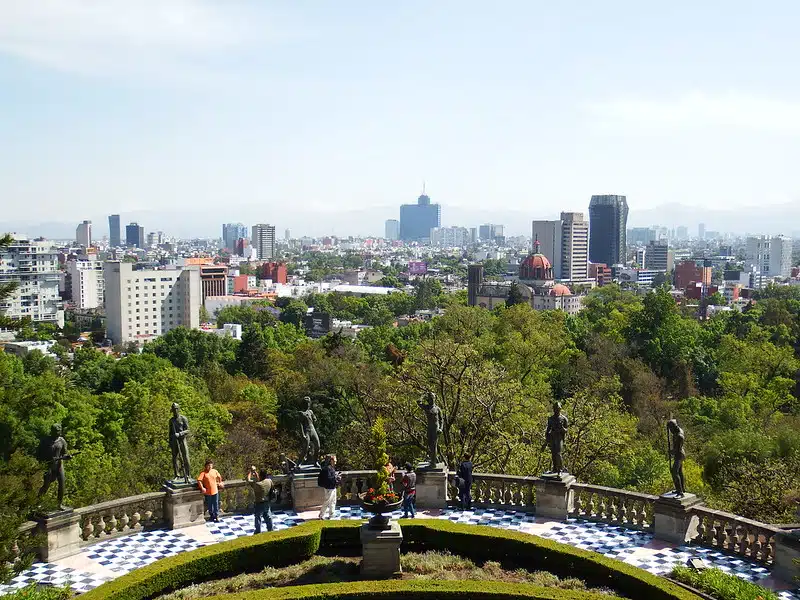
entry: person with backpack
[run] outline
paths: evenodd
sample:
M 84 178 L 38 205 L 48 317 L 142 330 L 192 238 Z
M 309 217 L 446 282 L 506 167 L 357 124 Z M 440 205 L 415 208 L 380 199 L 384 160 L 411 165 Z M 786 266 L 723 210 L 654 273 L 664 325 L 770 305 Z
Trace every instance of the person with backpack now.
M 413 469 L 412 463 L 405 463 L 405 472 L 401 481 L 403 488 L 403 518 L 411 518 L 415 518 L 416 488 L 416 482 L 417 476 Z
M 462 510 L 470 510 L 472 501 L 471 494 L 471 487 L 473 483 L 473 464 L 471 461 L 471 455 L 467 453 L 464 456 L 462 461 L 459 465 L 456 475 L 459 494 L 459 499 Z
M 251 468 L 247 475 L 246 479 L 254 494 L 254 526 L 255 534 L 261 533 L 261 526 L 262 518 L 266 525 L 267 531 L 273 531 L 273 522 L 271 508 L 271 497 L 273 489 L 273 481 L 268 477 L 261 478 L 255 466 L 251 466 Z
M 336 456 L 332 454 L 327 456 L 318 476 L 318 486 L 324 488 L 325 497 L 319 513 L 319 519 L 324 519 L 328 514 L 328 518 L 333 518 L 336 505 L 337 495 L 337 485 L 339 480 L 339 476 L 335 470 L 336 460 Z

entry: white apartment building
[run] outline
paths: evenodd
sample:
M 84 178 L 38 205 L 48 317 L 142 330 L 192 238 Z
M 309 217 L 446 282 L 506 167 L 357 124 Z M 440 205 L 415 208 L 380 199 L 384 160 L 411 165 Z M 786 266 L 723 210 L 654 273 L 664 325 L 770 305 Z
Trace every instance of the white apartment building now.
M 761 235 L 747 237 L 745 266 L 748 271 L 754 269 L 763 277 L 769 278 L 778 277 L 787 278 L 791 275 L 792 239 L 782 235 L 772 236 Z
M 141 342 L 151 340 L 179 326 L 196 329 L 200 326 L 199 316 L 202 299 L 199 267 L 167 270 L 134 270 L 132 263 L 109 261 L 104 264 L 107 325 L 107 335 L 114 343 Z
M 64 312 L 59 290 L 60 275 L 57 249 L 47 240 L 29 240 L 22 236 L 15 236 L 14 241 L 8 247 L 0 248 L 0 283 L 16 282 L 18 286 L 14 293 L 0 304 L 0 313 L 9 318 L 29 318 L 35 322 L 52 322 L 63 328 L 64 322 Z
M 78 246 L 82 246 L 86 248 L 90 247 L 92 244 L 92 222 L 88 220 L 85 220 L 76 227 L 76 239 Z
M 251 245 L 257 253 L 258 260 L 272 259 L 275 255 L 275 226 L 267 224 L 257 224 L 252 227 L 252 232 Z
M 469 242 L 470 237 L 469 230 L 463 227 L 455 227 L 439 227 L 430 229 L 430 238 L 431 244 L 444 247 L 465 247 Z
M 87 309 L 103 307 L 105 294 L 105 284 L 102 261 L 90 259 L 86 260 L 71 260 L 67 262 L 67 272 L 70 276 L 72 301 L 77 309 Z
M 547 257 L 551 264 L 555 278 L 567 281 L 587 280 L 588 276 L 589 223 L 585 218 L 584 214 L 579 212 L 562 212 L 560 220 L 538 220 L 532 222 L 532 239 L 539 242 L 539 251 Z

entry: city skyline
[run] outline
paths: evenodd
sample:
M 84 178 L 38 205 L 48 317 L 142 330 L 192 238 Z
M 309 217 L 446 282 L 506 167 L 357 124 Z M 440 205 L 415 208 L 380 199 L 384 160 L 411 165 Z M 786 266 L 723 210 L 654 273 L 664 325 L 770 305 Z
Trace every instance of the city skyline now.
M 407 3 L 397 7 L 354 2 L 344 7 L 237 2 L 221 6 L 208 0 L 166 0 L 160 3 L 8 3 L 0 7 L 0 87 L 11 92 L 0 97 L 9 143 L 0 152 L 5 168 L 0 175 L 7 224 L 30 222 L 30 207 L 36 206 L 39 222 L 72 222 L 76 203 L 96 225 L 111 212 L 162 230 L 185 228 L 210 233 L 204 214 L 227 208 L 231 219 L 254 223 L 259 211 L 293 231 L 330 224 L 341 213 L 360 216 L 362 207 L 387 208 L 409 202 L 419 180 L 428 179 L 430 196 L 451 212 L 443 227 L 512 218 L 455 219 L 500 203 L 509 212 L 524 212 L 523 220 L 555 218 L 562 211 L 583 211 L 591 194 L 620 193 L 632 200 L 632 224 L 637 224 L 635 213 L 674 203 L 715 210 L 786 204 L 799 199 L 792 158 L 800 152 L 800 94 L 789 73 L 799 45 L 791 26 L 800 10 L 794 2 L 772 2 L 773 10 L 756 10 L 743 1 L 727 3 L 725 11 L 677 1 L 666 12 L 624 0 L 602 6 L 546 6 L 514 0 L 490 11 L 475 2 Z M 391 212 L 350 226 L 343 217 L 332 224 L 344 234 L 378 234 Z M 710 228 L 745 230 L 746 218 L 736 228 L 710 224 Z

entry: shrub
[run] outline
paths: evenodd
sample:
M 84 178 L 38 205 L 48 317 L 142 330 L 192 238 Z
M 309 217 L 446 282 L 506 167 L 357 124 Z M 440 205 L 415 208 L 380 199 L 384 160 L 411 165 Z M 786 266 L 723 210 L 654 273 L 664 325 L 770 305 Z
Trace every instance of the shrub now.
M 68 587 L 61 587 L 39 586 L 35 583 L 6 594 L 0 594 L 1 600 L 68 600 L 72 595 L 72 590 Z
M 715 568 L 698 571 L 685 566 L 676 566 L 669 575 L 673 578 L 710 595 L 720 600 L 778 600 L 777 594 L 761 586 Z

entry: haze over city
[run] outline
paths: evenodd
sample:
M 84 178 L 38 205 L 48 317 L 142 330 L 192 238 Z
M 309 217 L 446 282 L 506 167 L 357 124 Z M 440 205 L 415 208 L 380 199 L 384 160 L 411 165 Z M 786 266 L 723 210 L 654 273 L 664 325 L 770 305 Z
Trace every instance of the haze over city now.
M 4 230 L 70 237 L 77 216 L 101 223 L 106 214 L 117 213 L 180 236 L 218 235 L 220 220 L 269 221 L 304 234 L 380 234 L 401 203 L 414 202 L 425 180 L 432 200 L 443 204 L 442 225 L 505 222 L 508 234 L 529 234 L 531 218 L 552 218 L 564 210 L 586 211 L 591 194 L 626 194 L 631 207 L 629 225 L 706 223 L 718 230 L 792 233 L 787 216 L 799 217 L 795 159 L 800 152 L 800 89 L 792 76 L 800 47 L 795 30 L 800 6 L 793 2 L 672 3 L 667 7 L 620 1 L 574 7 L 513 0 L 496 5 L 474 2 L 334 3 L 215 2 L 199 0 L 72 2 L 43 1 L 0 4 L 0 109 L 4 115 L 0 178 Z

